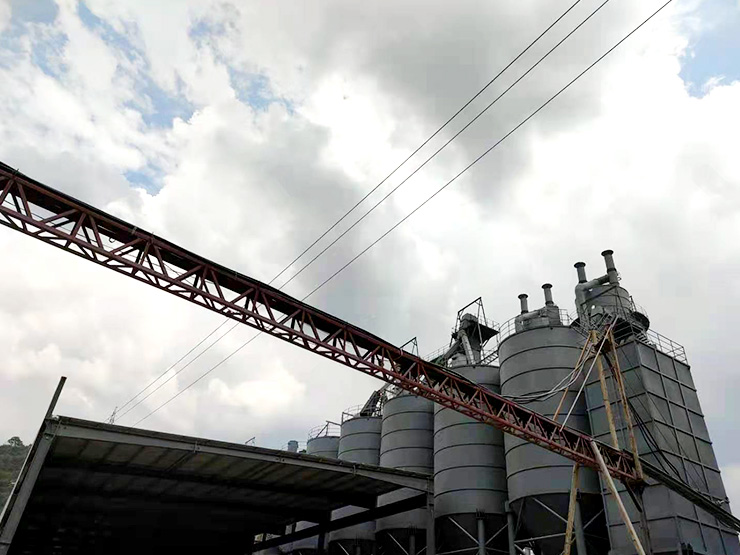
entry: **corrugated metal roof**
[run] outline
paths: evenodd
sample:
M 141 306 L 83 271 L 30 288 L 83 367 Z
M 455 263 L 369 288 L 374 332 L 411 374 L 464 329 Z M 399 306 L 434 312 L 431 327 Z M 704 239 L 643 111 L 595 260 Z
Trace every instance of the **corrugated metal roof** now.
M 176 549 L 180 552 L 246 552 L 251 537 L 259 532 L 283 533 L 286 524 L 295 520 L 327 521 L 331 510 L 347 504 L 374 507 L 377 496 L 404 486 L 431 492 L 429 477 L 414 473 L 230 443 L 128 428 L 64 417 L 47 419 L 34 447 L 35 454 L 25 467 L 30 467 L 37 458 L 38 476 L 29 471 L 22 476 L 29 496 L 9 551 L 10 555 L 33 553 L 136 553 Z M 0 528 L 7 525 L 12 512 L 22 510 L 20 502 L 4 511 Z M 19 483 L 12 499 L 18 500 L 23 484 Z

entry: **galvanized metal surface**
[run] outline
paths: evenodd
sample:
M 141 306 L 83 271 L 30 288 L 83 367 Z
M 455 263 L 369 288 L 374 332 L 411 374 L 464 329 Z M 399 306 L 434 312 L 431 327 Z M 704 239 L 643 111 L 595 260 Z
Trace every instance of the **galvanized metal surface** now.
M 386 493 L 400 487 L 384 478 L 426 489 L 427 477 L 400 470 L 384 469 L 280 451 L 60 417 L 46 420 L 40 439 L 51 443 L 47 456 L 38 458 L 40 467 L 36 480 L 29 472 L 21 487 L 31 489 L 25 512 L 7 516 L 21 521 L 9 553 L 112 553 L 190 551 L 233 552 L 244 545 L 249 535 L 263 532 L 282 533 L 286 524 L 296 518 L 319 521 L 328 517 L 330 510 L 350 501 L 372 507 L 378 494 Z M 140 543 L 143 537 L 147 538 L 146 551 Z
M 434 467 L 435 513 L 438 519 L 444 515 L 481 512 L 503 515 L 507 491 L 502 433 L 447 408 L 436 406 L 434 418 Z M 453 370 L 467 378 L 496 391 L 499 387 L 499 368 L 492 366 L 458 366 Z
M 383 407 L 383 413 L 380 458 L 380 466 L 403 469 L 431 475 L 433 471 L 433 451 L 434 405 L 429 400 L 408 394 L 402 394 L 387 401 Z M 419 509 L 377 521 L 376 532 L 414 528 L 419 537 L 415 540 L 419 549 L 424 545 L 427 516 L 425 509 Z M 415 490 L 403 489 L 379 497 L 378 502 L 379 506 L 419 494 Z
M 434 463 L 435 525 L 437 529 L 439 554 L 462 549 L 477 548 L 478 521 L 483 518 L 486 530 L 492 534 L 506 525 L 505 503 L 507 496 L 503 433 L 444 407 L 435 406 L 434 429 Z M 499 368 L 494 366 L 457 366 L 453 370 L 463 376 L 496 392 L 500 388 Z M 490 547 L 506 549 L 506 534 L 502 533 Z
M 339 436 L 322 435 L 309 438 L 307 442 L 306 453 L 310 455 L 333 459 L 337 459 L 338 455 Z M 304 555 L 318 551 L 318 547 L 319 539 L 317 535 L 312 537 L 300 539 L 284 545 L 282 549 L 287 553 L 292 553 L 295 555 Z M 292 532 L 299 532 L 314 526 L 318 523 L 305 521 L 298 521 L 293 527 Z M 325 426 L 326 432 L 329 428 Z
M 524 537 L 554 536 L 565 532 L 573 472 L 573 461 L 512 436 L 506 435 L 504 439 L 505 445 L 509 500 L 519 518 L 519 527 Z M 501 391 L 504 396 L 515 396 L 550 391 L 574 371 L 584 343 L 582 335 L 567 326 L 545 326 L 525 329 L 506 338 L 500 345 Z M 601 510 L 600 488 L 598 475 L 593 469 L 582 468 L 579 474 L 580 505 L 584 520 L 588 521 Z M 585 398 L 576 398 L 582 379 L 571 386 L 562 405 L 564 413 L 573 408 L 567 424 L 587 434 L 591 434 Z M 549 398 L 529 403 L 529 408 L 553 418 L 562 398 L 562 393 L 557 393 Z M 558 555 L 563 549 L 563 536 L 535 542 L 544 555 Z M 602 529 L 602 535 L 606 537 L 606 531 Z
M 367 417 L 357 416 L 343 421 L 341 427 L 341 432 L 338 450 L 338 458 L 342 461 L 376 465 L 379 463 L 382 421 L 381 417 Z M 329 548 L 331 552 L 337 551 L 337 546 L 331 545 L 337 542 L 352 546 L 351 555 L 354 555 L 355 547 L 360 546 L 363 555 L 371 550 L 374 539 L 375 525 L 374 521 L 331 532 L 329 539 Z M 352 515 L 364 509 L 353 506 L 347 506 L 332 512 L 332 520 Z
M 307 440 L 306 454 L 333 459 L 337 459 L 339 446 L 340 436 L 319 436 Z
M 651 444 L 640 430 L 636 434 L 638 449 L 643 459 L 671 475 L 676 476 L 693 487 L 718 499 L 726 499 L 726 494 L 689 366 L 636 338 L 617 347 L 617 352 L 629 401 L 656 444 Z M 678 553 L 681 543 L 690 544 L 696 552 L 712 555 L 739 554 L 740 550 L 737 536 L 708 513 L 672 492 L 664 485 L 650 481 L 643 494 L 652 549 L 657 553 Z M 629 534 L 619 515 L 617 503 L 607 495 L 604 487 L 610 538 L 614 555 L 629 555 L 635 553 Z M 608 438 L 609 432 L 598 382 L 591 379 L 585 388 L 592 430 L 595 437 L 603 441 Z M 640 516 L 628 494 L 619 486 L 624 505 L 635 527 L 640 531 Z M 624 422 L 617 419 L 618 436 L 622 444 L 627 444 Z M 608 378 L 608 388 L 613 392 L 613 382 Z
M 514 403 L 461 380 L 442 368 L 421 359 L 364 330 L 317 309 L 259 281 L 206 259 L 153 234 L 29 178 L 0 162 L 0 224 L 157 288 L 317 354 L 464 413 L 471 417 L 559 452 L 586 466 L 596 467 L 596 462 L 589 448 L 589 438 L 572 430 L 562 428 Z M 631 454 L 605 449 L 602 453 L 614 477 L 634 479 L 636 475 Z

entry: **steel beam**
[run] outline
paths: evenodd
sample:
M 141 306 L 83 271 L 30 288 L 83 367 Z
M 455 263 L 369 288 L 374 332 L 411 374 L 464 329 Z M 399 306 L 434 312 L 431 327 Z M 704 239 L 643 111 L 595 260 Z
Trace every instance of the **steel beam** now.
M 94 463 L 84 464 L 74 460 L 65 461 L 55 460 L 45 466 L 50 470 L 61 470 L 82 471 L 88 474 L 99 474 L 151 478 L 176 482 L 180 484 L 185 483 L 207 485 L 246 492 L 267 492 L 293 495 L 304 498 L 308 504 L 317 499 L 325 499 L 342 504 L 351 504 L 362 507 L 375 507 L 377 497 L 373 495 L 359 495 L 350 492 L 345 494 L 333 492 L 320 488 L 312 488 L 298 485 L 284 486 L 234 479 L 224 479 L 217 476 L 211 477 L 189 473 L 161 471 L 145 468 L 103 463 Z
M 77 511 L 83 507 L 90 507 L 100 513 L 116 509 L 122 501 L 135 514 L 155 505 L 156 510 L 162 510 L 164 505 L 174 505 L 183 510 L 191 510 L 195 513 L 231 513 L 250 517 L 258 515 L 268 520 L 279 518 L 290 520 L 297 517 L 313 522 L 324 520 L 330 512 L 310 509 L 306 510 L 289 508 L 281 509 L 269 504 L 237 500 L 214 500 L 212 496 L 205 498 L 190 496 L 131 491 L 127 492 L 74 485 L 49 487 L 42 482 L 40 490 L 44 498 L 38 502 L 45 507 L 54 507 L 61 515 L 68 509 Z M 45 469 L 52 468 L 46 464 Z M 76 499 L 83 496 L 82 500 Z
M 9 549 L 29 499 L 54 439 L 53 435 L 46 433 L 46 418 L 37 435 L 36 439 L 30 449 L 14 486 L 4 508 L 0 514 L 0 555 L 5 555 Z M 49 403 L 46 413 L 47 419 L 53 413 L 66 381 L 66 377 L 62 376 Z M 2 193 L 0 193 L 0 206 L 2 203 Z
M 392 503 L 327 522 L 276 538 L 260 542 L 254 546 L 254 552 L 282 545 L 291 542 L 312 537 L 317 535 L 374 520 L 406 512 L 424 506 L 427 500 L 426 494 L 421 494 Z
M 306 304 L 270 286 L 190 252 L 164 239 L 42 184 L 0 163 L 0 223 L 34 238 L 204 307 L 261 331 L 404 389 L 564 456 L 584 466 L 599 468 L 590 446 L 591 438 L 582 432 L 569 428 L 509 400 L 452 372 L 405 351 L 368 332 Z M 605 446 L 601 450 L 609 472 L 620 480 L 639 481 L 632 454 Z
M 168 241 L 30 178 L 0 162 L 0 224 L 102 266 L 167 292 L 317 354 L 379 379 L 563 456 L 583 466 L 594 468 L 628 484 L 638 486 L 643 483 L 632 453 L 602 444 L 598 448 L 601 461 L 594 454 L 591 437 L 504 398 L 454 372 L 424 360 L 368 332 L 283 293 L 277 289 L 184 249 Z M 739 532 L 740 521 L 705 497 L 699 495 L 685 485 L 654 472 L 666 486 L 713 514 Z
M 56 436 L 107 442 L 170 449 L 232 457 L 242 459 L 287 464 L 292 466 L 332 471 L 342 475 L 365 477 L 420 491 L 433 492 L 433 484 L 428 476 L 406 471 L 324 458 L 257 447 L 237 445 L 220 441 L 186 437 L 146 430 L 135 429 L 60 416 L 55 432 Z

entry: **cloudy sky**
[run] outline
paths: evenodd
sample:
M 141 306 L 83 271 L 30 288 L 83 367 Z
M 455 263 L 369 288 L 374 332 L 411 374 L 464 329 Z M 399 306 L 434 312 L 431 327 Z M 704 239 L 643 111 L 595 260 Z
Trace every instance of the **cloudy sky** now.
M 237 1 L 0 0 L 0 159 L 27 174 L 248 275 L 268 281 L 385 176 L 574 1 L 483 2 Z M 737 0 L 677 1 L 436 198 L 309 300 L 315 305 L 400 344 L 416 335 L 423 355 L 445 344 L 458 308 L 482 295 L 488 316 L 501 322 L 516 314 L 518 293 L 527 292 L 539 303 L 540 285 L 549 280 L 560 305 L 573 308 L 574 261 L 585 260 L 592 275 L 602 272 L 601 250 L 612 247 L 624 284 L 648 312 L 655 329 L 686 346 L 719 460 L 734 498 L 740 497 L 740 449 L 737 445 L 740 346 L 735 333 L 740 305 L 740 4 Z M 70 377 L 57 412 L 102 421 L 222 323 L 219 316 L 2 228 L 0 234 L 0 440 L 15 434 L 31 441 L 59 375 Z M 277 447 L 366 398 L 378 382 L 263 336 L 140 425 L 151 428 Z M 662 0 L 613 0 L 463 134 L 284 290 L 297 297 L 305 295 L 482 153 L 660 5 Z M 338 229 L 339 233 L 388 192 L 602 2 L 583 0 L 550 33 L 482 95 L 451 126 L 383 186 Z M 119 422 L 133 424 L 241 345 L 253 332 L 239 326 Z M 275 282 L 278 286 L 302 266 L 300 262 Z M 225 325 L 193 354 L 228 330 Z

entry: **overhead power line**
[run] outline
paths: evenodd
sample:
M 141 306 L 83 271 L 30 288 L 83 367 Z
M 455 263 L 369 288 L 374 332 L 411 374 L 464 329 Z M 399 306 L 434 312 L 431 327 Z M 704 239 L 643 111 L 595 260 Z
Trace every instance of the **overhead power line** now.
M 571 80 L 518 124 L 440 188 L 403 218 L 308 294 L 302 298 L 303 302 L 323 287 L 383 239 L 471 168 L 510 136 L 545 108 L 571 86 L 656 16 L 674 0 L 667 0 L 646 18 Z M 192 387 L 245 347 L 262 333 L 258 332 L 217 364 L 213 366 L 184 388 L 154 409 L 134 424 L 136 426 L 160 410 Z
M 219 342 L 239 325 L 239 322 L 236 322 L 223 334 L 210 344 L 182 367 L 146 395 L 140 399 L 123 413 L 117 416 L 118 419 L 122 418 L 149 398 L 196 361 L 212 347 Z M 162 374 L 141 392 L 137 396 L 163 376 L 165 374 Z M 199 343 L 200 344 L 213 334 L 213 332 Z M 226 319 L 218 329 L 230 320 Z M 196 348 L 194 347 L 188 354 Z M 179 360 L 182 360 L 186 357 L 183 357 Z
M 345 230 L 323 249 L 281 286 L 284 287 L 290 283 L 360 223 L 423 168 L 442 151 L 481 117 L 514 87 L 536 68 L 569 38 L 574 34 L 589 20 L 611 0 L 604 0 L 600 5 L 541 57 L 533 65 L 487 105 L 471 120 L 440 147 L 410 174 L 391 190 L 349 227 Z
M 117 408 L 117 411 L 121 411 L 130 404 L 143 393 L 175 367 L 194 351 L 198 347 L 202 344 L 217 331 L 226 324 L 229 320 L 225 320 L 218 326 L 196 344 L 187 352 L 183 356 L 163 371 L 158 377 L 153 380 L 132 397 L 124 404 Z M 127 412 L 117 416 L 119 418 L 126 414 Z
M 352 213 L 379 188 L 442 131 L 497 80 L 505 72 L 523 56 L 558 23 L 582 1 L 576 0 L 505 66 L 433 133 L 387 175 L 319 236 L 267 283 L 271 285 Z M 400 187 L 400 184 L 375 205 L 325 249 L 316 256 L 306 265 L 278 288 L 280 290 L 293 280 L 332 246 L 345 235 Z M 208 338 L 226 323 L 227 319 L 179 359 L 117 410 L 122 410 L 163 377 Z M 481 112 L 441 148 L 425 161 L 423 165 L 415 170 L 413 174 L 405 179 L 401 185 L 417 172 L 429 161 L 481 116 Z M 131 411 L 129 410 L 120 415 L 111 415 L 120 418 Z M 482 111 L 488 110 L 498 99 L 491 103 Z M 218 342 L 218 340 L 207 347 L 206 351 Z M 232 327 L 222 338 L 229 334 L 233 329 Z

